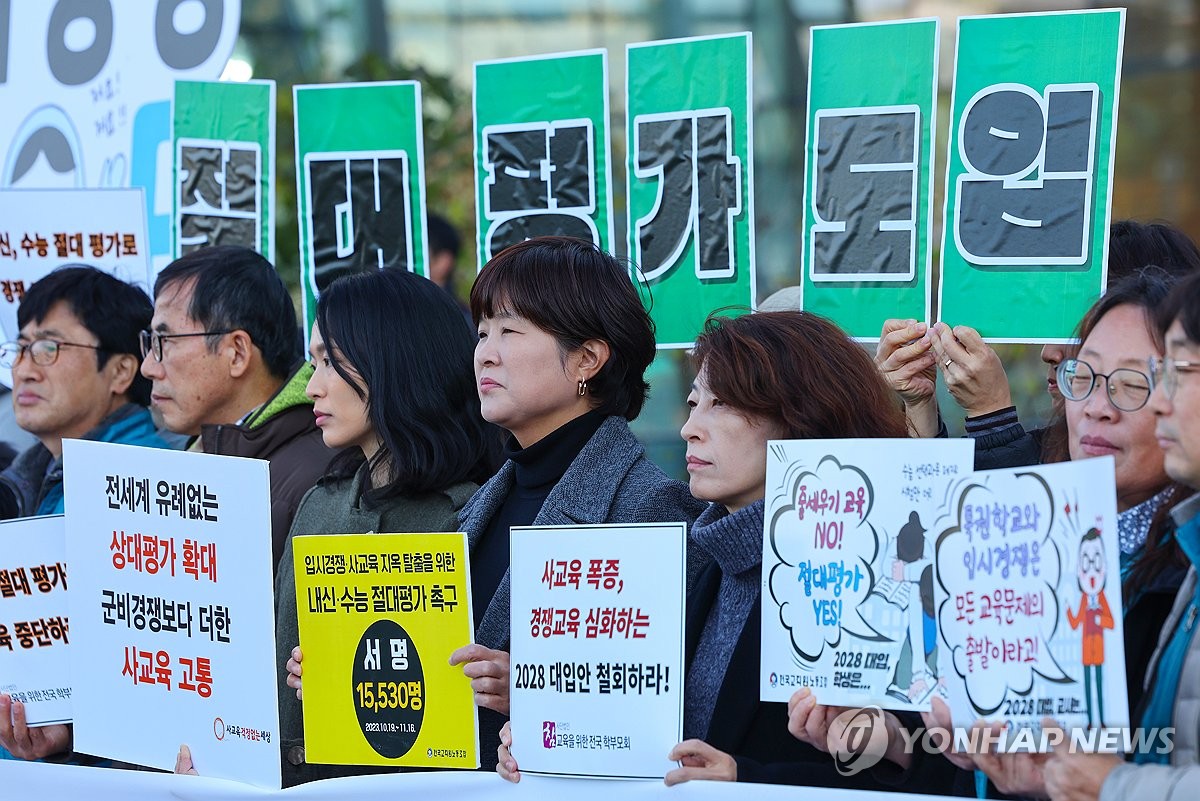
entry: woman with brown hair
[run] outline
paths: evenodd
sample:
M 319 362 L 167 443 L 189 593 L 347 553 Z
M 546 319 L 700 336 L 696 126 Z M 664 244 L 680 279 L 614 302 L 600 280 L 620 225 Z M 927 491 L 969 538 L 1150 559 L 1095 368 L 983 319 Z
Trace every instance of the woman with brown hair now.
M 691 356 L 698 373 L 688 396 L 689 418 L 679 433 L 687 443 L 687 465 L 693 497 L 710 503 L 693 526 L 689 538 L 689 562 L 703 556 L 707 563 L 687 597 L 684 739 L 668 756 L 682 765 L 665 776 L 668 785 L 696 779 L 818 785 L 880 787 L 871 780 L 840 777 L 828 756 L 786 735 L 787 705 L 759 701 L 761 567 L 767 442 L 772 439 L 906 437 L 905 416 L 867 354 L 832 323 L 811 313 L 784 311 L 732 317 L 710 317 Z M 502 731 L 498 772 L 511 780 L 519 779 L 508 730 Z

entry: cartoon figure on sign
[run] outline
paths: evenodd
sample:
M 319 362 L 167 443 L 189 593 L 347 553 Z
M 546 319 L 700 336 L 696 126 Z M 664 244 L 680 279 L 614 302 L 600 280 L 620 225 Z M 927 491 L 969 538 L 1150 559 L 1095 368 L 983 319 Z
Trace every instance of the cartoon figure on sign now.
M 917 512 L 913 511 L 898 533 L 895 543 L 895 557 L 891 565 L 891 583 L 887 590 L 887 600 L 904 610 L 906 617 L 906 636 L 898 656 L 892 682 L 887 693 L 903 701 L 921 702 L 933 690 L 937 664 L 932 569 L 926 547 L 925 530 Z M 876 586 L 882 591 L 885 581 Z
M 1067 609 L 1068 620 L 1072 629 L 1082 628 L 1082 660 L 1085 686 L 1086 706 L 1089 726 L 1098 727 L 1103 725 L 1102 669 L 1104 660 L 1104 630 L 1114 628 L 1114 619 L 1104 592 L 1106 577 L 1106 559 L 1099 529 L 1092 527 L 1083 536 L 1080 543 L 1077 577 L 1082 596 L 1077 610 Z M 1093 704 L 1093 683 L 1095 688 L 1095 704 Z

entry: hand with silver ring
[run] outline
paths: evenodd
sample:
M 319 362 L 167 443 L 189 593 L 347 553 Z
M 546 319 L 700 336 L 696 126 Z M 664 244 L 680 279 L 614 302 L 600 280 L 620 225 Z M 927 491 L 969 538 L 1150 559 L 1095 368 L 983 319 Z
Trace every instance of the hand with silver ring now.
M 1002 409 L 1012 405 L 1008 381 L 1001 360 L 992 348 L 985 343 L 977 331 L 967 326 L 958 326 L 952 329 L 943 322 L 939 322 L 930 327 L 931 346 L 943 368 L 943 374 L 948 390 L 969 417 L 975 417 Z M 955 368 L 952 373 L 947 370 L 952 364 Z

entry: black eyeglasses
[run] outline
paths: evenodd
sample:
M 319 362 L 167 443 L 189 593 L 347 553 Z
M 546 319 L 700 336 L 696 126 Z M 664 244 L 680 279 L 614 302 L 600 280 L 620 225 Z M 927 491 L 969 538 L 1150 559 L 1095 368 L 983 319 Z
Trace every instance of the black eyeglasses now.
M 163 362 L 163 347 L 164 341 L 176 338 L 181 338 L 203 336 L 217 336 L 232 333 L 228 330 L 192 332 L 192 333 L 169 334 L 148 330 L 142 330 L 139 335 L 141 352 L 143 359 L 153 352 L 156 361 Z
M 1144 407 L 1148 401 L 1151 393 L 1151 381 L 1147 374 L 1131 368 L 1120 368 L 1107 374 L 1098 373 L 1085 361 L 1072 358 L 1061 361 L 1056 372 L 1059 390 L 1066 400 L 1082 401 L 1090 396 L 1099 378 L 1105 378 L 1108 402 L 1119 411 L 1134 412 Z
M 38 339 L 31 342 L 25 343 L 14 341 L 0 344 L 0 366 L 7 368 L 13 368 L 20 361 L 24 354 L 28 352 L 34 364 L 41 366 L 50 366 L 58 360 L 59 350 L 63 347 L 75 347 L 86 348 L 98 351 L 104 350 L 100 346 L 47 339 Z

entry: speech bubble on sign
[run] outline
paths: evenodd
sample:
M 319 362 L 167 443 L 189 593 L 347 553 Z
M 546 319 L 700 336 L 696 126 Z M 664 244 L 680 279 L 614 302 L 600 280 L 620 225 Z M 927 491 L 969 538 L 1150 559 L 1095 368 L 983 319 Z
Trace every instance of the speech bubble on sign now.
M 1058 662 L 1051 644 L 1055 640 L 1059 618 L 1058 592 L 1063 562 L 1058 541 L 1062 529 L 1080 525 L 1068 512 L 1056 508 L 1053 490 L 1044 477 L 1033 471 L 996 471 L 977 475 L 956 488 L 947 525 L 938 538 L 936 548 L 936 576 L 941 594 L 938 609 L 938 626 L 950 652 L 956 688 L 964 689 L 969 710 L 951 700 L 957 724 L 1000 713 L 1007 699 L 1029 696 L 1039 678 L 1052 683 L 1073 682 Z
M 879 536 L 869 519 L 875 496 L 870 480 L 864 471 L 852 465 L 843 465 L 835 456 L 824 456 L 814 469 L 793 468 L 783 481 L 790 501 L 776 508 L 767 525 L 768 544 L 778 562 L 771 568 L 768 581 L 769 595 L 783 627 L 788 631 L 797 657 L 810 662 L 817 661 L 826 646 L 837 647 L 845 630 L 870 640 L 879 637 L 858 613 L 858 607 L 874 585 L 873 565 L 880 547 Z

